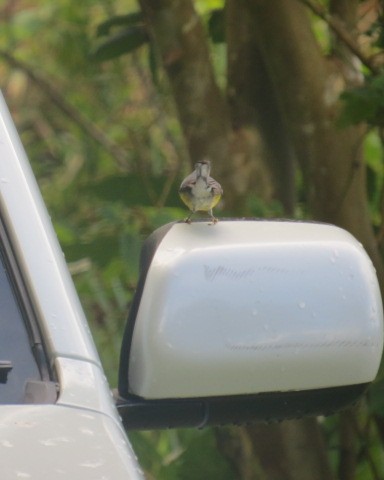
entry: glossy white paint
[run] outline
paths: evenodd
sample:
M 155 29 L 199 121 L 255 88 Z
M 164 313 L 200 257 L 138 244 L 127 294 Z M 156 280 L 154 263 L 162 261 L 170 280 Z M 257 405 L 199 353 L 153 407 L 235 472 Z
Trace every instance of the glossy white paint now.
M 36 182 L 3 98 L 0 93 L 0 211 L 35 310 L 49 359 L 58 377 L 61 392 L 55 405 L 0 405 L 0 442 L 1 478 L 5 480 L 18 478 L 48 480 L 59 478 L 88 480 L 92 479 L 135 480 L 143 477 L 125 434 L 115 407 L 85 318 L 71 278 Z
M 120 425 L 120 420 L 113 402 L 111 393 L 103 371 L 97 366 L 89 362 L 85 362 L 81 360 L 64 358 L 57 358 L 55 362 L 55 371 L 58 377 L 60 388 L 60 394 L 56 404 L 66 406 L 84 408 L 90 410 L 103 412 L 112 418 Z
M 45 206 L 29 163 L 3 98 L 0 93 L 0 208 L 24 275 L 47 343 L 48 352 L 52 360 L 57 356 L 67 356 L 73 358 L 83 358 L 99 364 L 99 359 L 88 331 L 88 327 L 80 303 Z
M 373 380 L 379 367 L 383 343 L 383 316 L 380 292 L 372 263 L 359 243 L 347 232 L 337 227 L 321 224 L 257 221 L 224 221 L 212 226 L 203 223 L 175 224 L 163 239 L 154 257 L 148 273 L 134 331 L 130 360 L 129 381 L 132 392 L 145 398 L 168 398 L 230 395 L 274 391 L 302 390 L 365 383 Z
M 57 405 L 21 405 L 17 406 L 0 406 L 0 441 L 1 479 L 6 480 L 28 479 L 35 480 L 115 480 L 138 479 L 143 478 L 134 454 L 123 432 L 111 418 L 101 412 L 70 408 Z

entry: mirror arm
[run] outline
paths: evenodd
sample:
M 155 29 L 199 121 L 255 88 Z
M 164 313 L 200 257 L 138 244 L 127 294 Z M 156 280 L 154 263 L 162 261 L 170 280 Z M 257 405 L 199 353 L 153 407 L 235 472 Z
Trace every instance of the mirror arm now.
M 271 392 L 248 395 L 240 395 L 224 397 L 212 397 L 192 399 L 173 399 L 147 400 L 133 395 L 128 398 L 121 398 L 115 391 L 115 402 L 125 428 L 129 430 L 145 430 L 188 427 L 201 428 L 208 426 L 231 424 L 241 424 L 261 421 L 265 422 L 280 421 L 287 418 L 295 419 L 310 415 L 330 415 L 356 402 L 366 390 L 368 383 L 348 386 L 335 387 L 305 391 Z

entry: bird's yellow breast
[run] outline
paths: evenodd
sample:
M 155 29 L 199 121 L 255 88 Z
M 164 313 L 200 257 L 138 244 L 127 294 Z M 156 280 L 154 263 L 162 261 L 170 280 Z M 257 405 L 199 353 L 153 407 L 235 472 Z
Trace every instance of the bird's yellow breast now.
M 215 195 L 205 196 L 199 197 L 192 194 L 191 192 L 184 191 L 179 193 L 182 200 L 187 206 L 190 210 L 195 211 L 208 211 L 215 207 L 219 202 L 221 198 L 221 194 Z
M 190 191 L 179 191 L 180 198 L 182 199 L 182 200 L 190 210 L 193 210 L 193 196 Z

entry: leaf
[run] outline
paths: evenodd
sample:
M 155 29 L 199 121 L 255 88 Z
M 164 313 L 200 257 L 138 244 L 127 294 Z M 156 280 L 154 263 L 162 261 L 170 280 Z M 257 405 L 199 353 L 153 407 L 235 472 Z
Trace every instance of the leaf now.
M 208 32 L 213 43 L 225 43 L 225 13 L 224 9 L 216 9 L 212 11 L 208 21 Z
M 384 75 L 379 75 L 367 81 L 366 85 L 344 92 L 340 97 L 345 104 L 338 123 L 342 126 L 354 125 L 363 122 L 365 122 L 371 125 L 384 126 Z
M 115 27 L 126 26 L 138 26 L 143 24 L 143 17 L 141 12 L 136 12 L 125 15 L 120 15 L 114 16 L 98 25 L 96 33 L 97 37 L 109 35 L 111 29 Z
M 94 60 L 101 62 L 113 59 L 127 53 L 130 53 L 149 41 L 148 35 L 144 26 L 136 25 L 127 28 L 110 37 L 95 48 L 91 55 Z
M 225 4 L 225 0 L 194 0 L 195 5 L 196 9 L 200 15 L 205 15 L 211 11 L 216 9 L 223 8 L 224 4 Z

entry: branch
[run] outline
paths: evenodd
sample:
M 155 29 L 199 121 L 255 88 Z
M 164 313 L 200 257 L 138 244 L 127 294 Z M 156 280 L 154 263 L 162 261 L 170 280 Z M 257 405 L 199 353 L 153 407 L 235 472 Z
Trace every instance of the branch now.
M 346 29 L 343 23 L 337 18 L 329 14 L 329 12 L 315 1 L 311 0 L 297 0 L 301 3 L 305 5 L 315 14 L 326 22 L 330 29 L 332 29 L 337 36 L 366 67 L 374 74 L 378 74 L 379 70 L 369 57 L 368 57 L 363 53 L 358 44 Z
M 0 56 L 12 67 L 21 70 L 52 102 L 60 111 L 72 121 L 84 132 L 100 145 L 102 146 L 105 151 L 113 157 L 118 165 L 122 170 L 127 171 L 128 167 L 127 157 L 126 153 L 107 136 L 101 129 L 67 101 L 64 96 L 45 79 L 36 73 L 31 66 L 22 61 L 17 59 L 8 52 L 4 50 L 0 49 Z
M 227 107 L 224 97 L 216 82 L 205 30 L 201 18 L 196 12 L 193 0 L 176 1 L 172 0 L 139 0 L 150 33 L 153 37 L 169 80 L 175 103 L 191 160 L 195 162 L 207 157 L 215 164 L 215 170 L 219 176 L 228 167 L 229 149 L 228 140 L 231 129 Z

